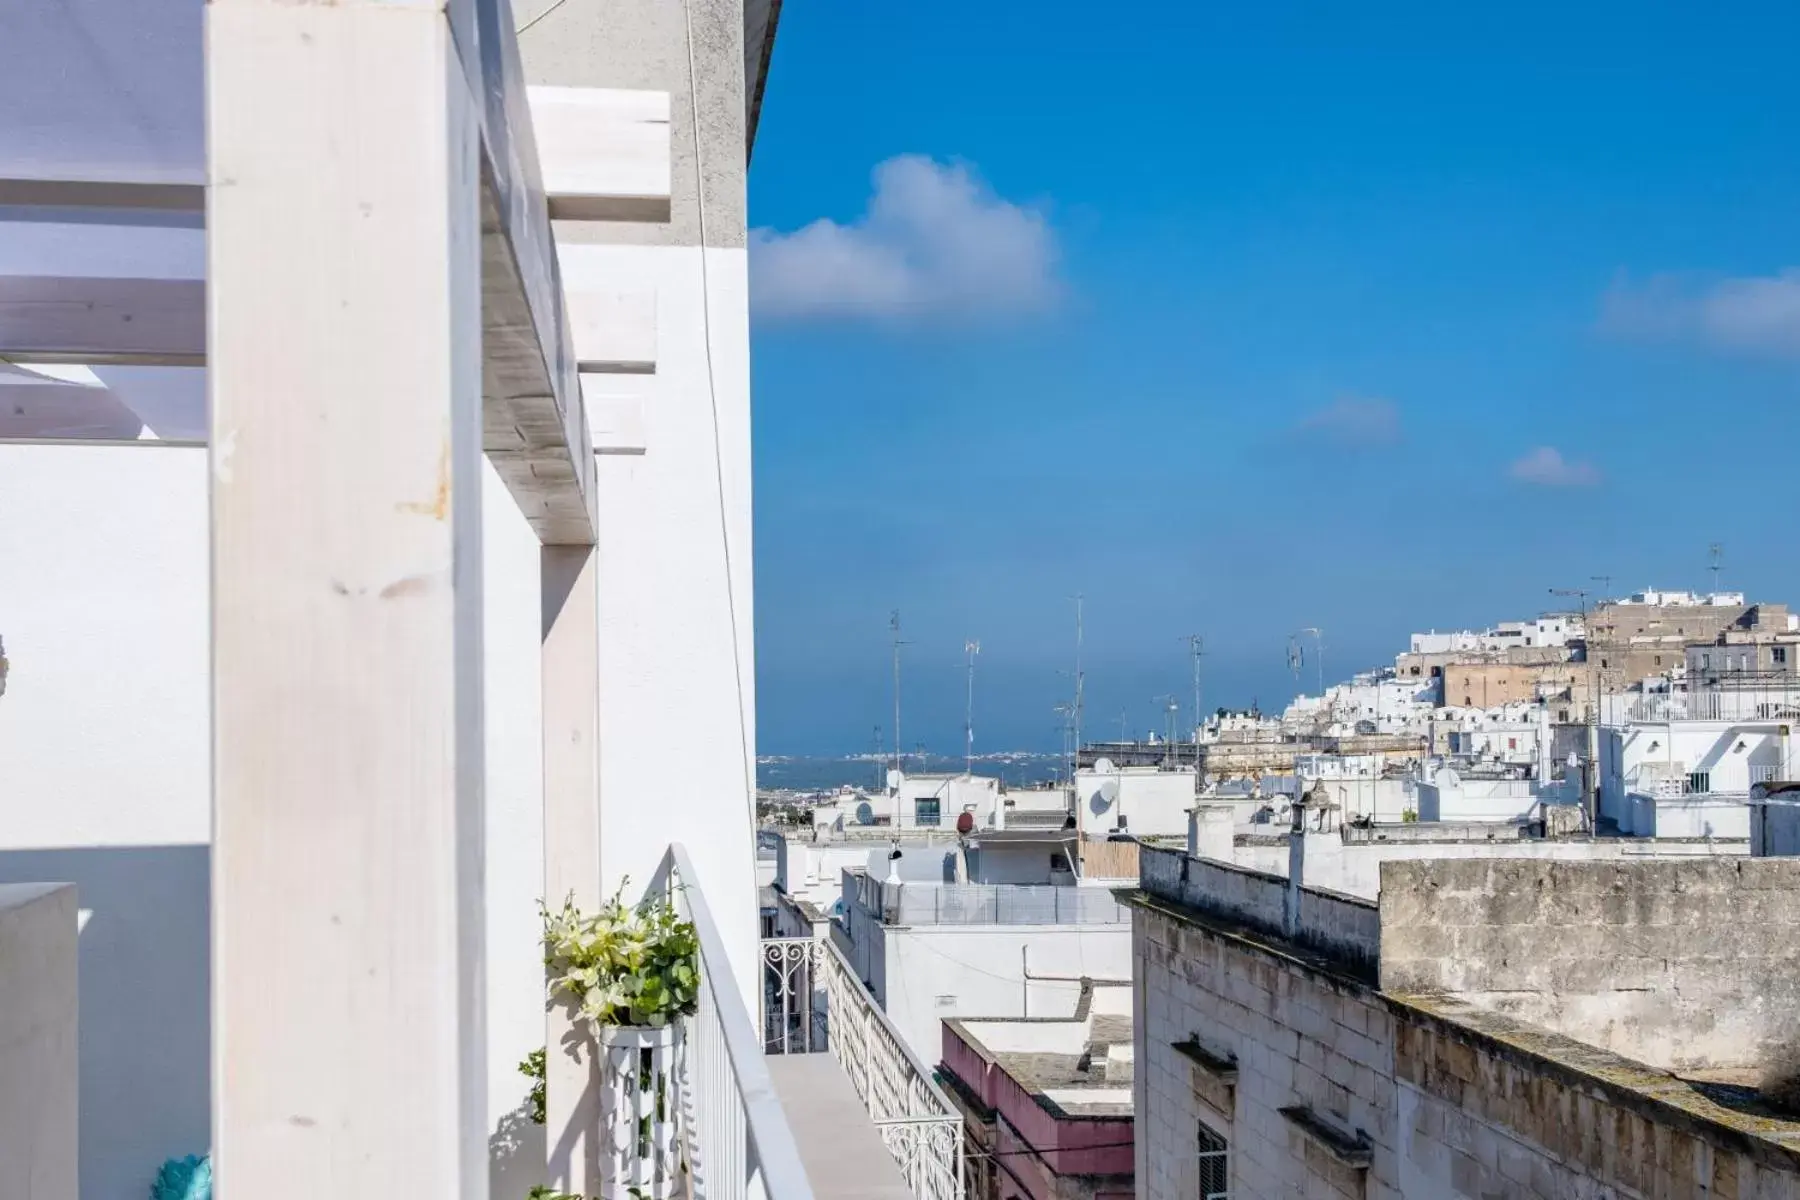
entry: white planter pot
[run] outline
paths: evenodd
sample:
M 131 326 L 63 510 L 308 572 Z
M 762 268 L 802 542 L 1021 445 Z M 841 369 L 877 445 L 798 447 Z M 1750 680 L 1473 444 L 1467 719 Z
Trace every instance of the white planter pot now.
M 600 1104 L 603 1139 L 602 1183 L 604 1200 L 667 1200 L 677 1194 L 681 1172 L 678 1083 L 682 1076 L 685 1043 L 681 1022 L 659 1027 L 603 1027 L 598 1031 L 601 1060 Z

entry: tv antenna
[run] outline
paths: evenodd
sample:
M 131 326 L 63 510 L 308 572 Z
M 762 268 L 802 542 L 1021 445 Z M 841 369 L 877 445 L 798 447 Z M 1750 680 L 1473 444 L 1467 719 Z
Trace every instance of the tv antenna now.
M 892 646 L 893 696 L 894 715 L 893 728 L 893 743 L 895 754 L 895 771 L 904 771 L 904 744 L 901 737 L 901 648 L 910 643 L 901 639 L 901 610 L 893 609 L 890 615 L 890 625 Z
M 1201 660 L 1204 656 L 1204 637 L 1199 634 L 1190 634 L 1181 639 L 1188 643 L 1192 662 L 1194 707 L 1193 712 L 1195 745 L 1199 744 L 1199 730 L 1203 721 L 1201 703 Z
M 1084 705 L 1084 675 L 1082 667 L 1082 657 L 1084 637 L 1084 595 L 1078 594 L 1070 598 L 1074 601 L 1076 622 L 1074 692 L 1072 708 L 1072 733 L 1075 758 L 1071 763 L 1071 779 L 1080 753 Z
M 1294 638 L 1295 647 L 1299 646 L 1299 639 L 1306 636 L 1311 636 L 1315 642 L 1315 663 L 1317 668 L 1319 685 L 1319 694 L 1322 702 L 1325 694 L 1323 658 L 1323 637 L 1322 630 L 1316 627 L 1307 627 L 1298 631 Z
M 1720 574 L 1722 566 L 1722 552 L 1723 548 L 1721 543 L 1715 542 L 1709 545 L 1710 568 L 1713 578 L 1713 591 L 1716 596 L 1720 589 Z
M 981 649 L 979 641 L 971 639 L 965 642 L 965 648 L 967 671 L 967 694 L 965 728 L 966 773 L 972 775 L 973 751 L 973 699 L 976 659 Z

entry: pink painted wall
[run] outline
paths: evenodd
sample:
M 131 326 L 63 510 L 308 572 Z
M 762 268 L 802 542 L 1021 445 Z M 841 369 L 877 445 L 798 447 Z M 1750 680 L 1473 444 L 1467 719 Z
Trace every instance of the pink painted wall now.
M 999 1149 L 1018 1189 L 1032 1193 L 1032 1200 L 1051 1200 L 1057 1194 L 1053 1179 L 1047 1178 L 1025 1146 L 1043 1157 L 1050 1170 L 1059 1175 L 1131 1174 L 1134 1168 L 1133 1146 L 1134 1128 L 1131 1118 L 1078 1119 L 1058 1118 L 1043 1107 L 1020 1084 L 946 1023 L 943 1027 L 943 1064 L 990 1108 L 996 1110 L 1024 1141 L 1024 1146 L 1012 1146 L 1012 1134 L 1002 1125 Z

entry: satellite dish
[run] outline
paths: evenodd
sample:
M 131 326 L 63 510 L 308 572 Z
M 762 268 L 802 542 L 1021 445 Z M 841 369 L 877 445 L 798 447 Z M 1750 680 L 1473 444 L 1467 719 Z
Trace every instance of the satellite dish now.
M 1119 798 L 1120 784 L 1116 777 L 1102 782 L 1098 789 L 1098 794 L 1106 806 L 1110 806 Z
M 956 823 L 956 829 L 959 835 L 968 835 L 974 829 L 974 819 L 972 814 L 966 811 L 958 815 Z
M 1115 764 L 1109 758 L 1101 757 L 1094 762 L 1093 770 L 1098 773 L 1105 774 L 1116 772 L 1117 768 Z
M 896 769 L 891 769 L 886 772 L 886 787 L 891 791 L 897 791 L 904 779 L 903 773 Z
M 874 812 L 872 807 L 866 800 L 857 805 L 855 816 L 857 824 L 866 826 L 874 824 Z

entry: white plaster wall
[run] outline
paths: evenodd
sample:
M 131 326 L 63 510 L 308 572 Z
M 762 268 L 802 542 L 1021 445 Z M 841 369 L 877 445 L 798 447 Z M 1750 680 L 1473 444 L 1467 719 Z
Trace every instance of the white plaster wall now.
M 0 700 L 0 849 L 205 844 L 210 838 L 207 563 L 207 495 L 203 447 L 0 445 L 0 631 L 11 666 L 7 690 Z
M 1047 885 L 1055 882 L 1074 883 L 1073 874 L 1067 869 L 1052 873 L 1051 854 L 1060 852 L 1066 862 L 1073 862 L 1074 840 L 1063 843 L 1030 842 L 1013 844 L 983 841 L 969 852 L 970 884 L 1004 884 Z
M 1709 791 L 1746 793 L 1752 782 L 1751 766 L 1770 768 L 1783 777 L 1791 770 L 1791 739 L 1782 739 L 1779 722 L 1674 721 L 1661 723 L 1639 723 L 1603 731 L 1602 780 L 1606 793 L 1604 809 L 1611 816 L 1624 793 L 1635 788 L 1648 791 L 1654 778 L 1684 779 L 1689 773 L 1706 771 Z
M 488 1110 L 490 1133 L 490 1187 L 495 1200 L 516 1200 L 544 1180 L 544 1129 L 530 1122 L 525 1106 L 530 1083 L 515 1069 L 522 1058 L 546 1042 L 538 900 L 543 897 L 544 869 L 541 703 L 540 543 L 491 466 L 484 467 L 482 490 L 484 575 L 484 652 L 486 819 Z
M 1075 777 L 1082 828 L 1097 835 L 1115 829 L 1119 813 L 1124 815 L 1127 830 L 1137 836 L 1185 836 L 1188 812 L 1196 801 L 1196 778 L 1191 771 L 1146 771 L 1100 772 L 1080 770 Z
M 941 1020 L 956 1017 L 1070 1017 L 1074 1012 L 1080 988 L 1077 982 L 1032 981 L 1027 998 L 1021 950 L 1027 953 L 1032 975 L 1063 975 L 1118 979 L 1131 978 L 1131 926 L 982 926 L 885 928 L 874 954 L 885 958 L 877 970 L 884 983 L 884 1009 L 919 1059 L 928 1065 L 941 1059 Z
M 78 1174 L 77 889 L 65 884 L 0 884 L 0 1200 L 76 1200 Z
M 1706 838 L 1749 839 L 1751 808 L 1748 803 L 1724 798 L 1698 796 L 1663 798 L 1633 796 L 1633 834 L 1641 837 L 1662 838 Z
M 747 282 L 743 249 L 622 245 L 590 248 L 621 292 L 654 290 L 657 300 L 657 371 L 644 412 L 645 453 L 598 456 L 601 845 L 603 888 L 609 891 L 628 878 L 641 889 L 673 840 L 685 843 L 733 960 L 732 968 L 749 1011 L 756 1012 L 759 923 L 753 832 L 755 722 Z
M 141 446 L 0 445 L 0 629 L 12 667 L 0 717 L 0 882 L 73 881 L 87 917 L 79 939 L 80 1181 L 84 1200 L 140 1200 L 165 1158 L 208 1151 L 209 1142 L 208 906 L 210 825 L 206 475 L 204 448 Z

